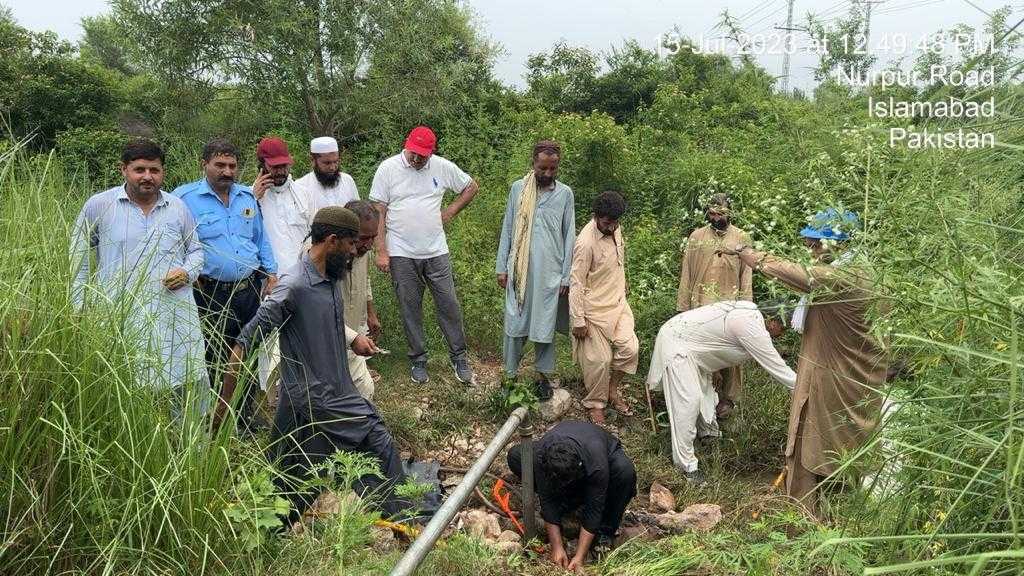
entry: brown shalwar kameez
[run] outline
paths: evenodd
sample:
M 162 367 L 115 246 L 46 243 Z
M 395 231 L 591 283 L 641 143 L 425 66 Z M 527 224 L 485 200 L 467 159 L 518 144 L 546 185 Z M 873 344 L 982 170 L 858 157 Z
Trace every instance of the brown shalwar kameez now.
M 787 461 L 787 494 L 804 499 L 812 509 L 816 509 L 816 499 L 812 491 L 817 482 L 836 471 L 836 459 L 843 454 L 860 449 L 876 425 L 881 405 L 881 388 L 886 379 L 887 359 L 880 343 L 871 335 L 866 313 L 874 298 L 870 291 L 870 280 L 853 266 L 840 268 L 819 264 L 806 269 L 802 265 L 766 255 L 758 267 L 761 272 L 782 282 L 796 291 L 815 294 L 807 313 L 797 369 L 797 379 L 791 407 L 786 455 Z
M 624 243 L 620 228 L 611 236 L 604 236 L 593 219 L 579 232 L 574 249 L 570 277 L 570 314 L 573 328 L 587 326 L 590 335 L 582 340 L 573 337 L 573 356 L 582 369 L 584 383 L 588 393 L 583 403 L 586 408 L 604 408 L 608 402 L 609 382 L 612 371 L 634 374 L 637 368 L 639 345 L 634 329 L 634 317 L 626 298 L 625 259 Z
M 716 252 L 725 247 L 732 248 L 739 244 L 750 244 L 750 239 L 746 232 L 730 224 L 725 231 L 720 232 L 708 225 L 693 231 L 690 235 L 682 257 L 681 270 L 677 301 L 677 311 L 682 312 L 721 301 L 742 300 L 753 301 L 751 269 L 736 256 Z M 722 378 L 723 382 L 718 391 L 724 398 L 736 403 L 742 392 L 742 371 L 740 365 L 717 372 L 716 376 Z

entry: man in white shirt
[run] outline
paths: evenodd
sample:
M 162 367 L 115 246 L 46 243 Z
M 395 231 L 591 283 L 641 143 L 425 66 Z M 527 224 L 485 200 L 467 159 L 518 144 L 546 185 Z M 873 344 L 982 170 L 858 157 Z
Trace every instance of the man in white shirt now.
M 260 173 L 252 186 L 253 193 L 259 203 L 264 225 L 275 259 L 281 270 L 297 262 L 306 246 L 306 241 L 315 211 L 311 211 L 308 194 L 294 182 L 289 171 L 294 162 L 283 139 L 273 137 L 265 137 L 257 145 L 257 157 Z M 261 388 L 265 390 L 271 374 L 279 363 L 280 354 L 276 336 L 267 339 L 259 357 L 259 377 Z
M 310 145 L 312 171 L 297 180 L 296 184 L 304 190 L 313 203 L 309 214 L 315 214 L 318 209 L 328 206 L 344 206 L 349 202 L 360 198 L 353 178 L 348 174 L 340 170 L 339 149 L 337 141 L 331 137 L 324 136 L 312 139 Z
M 693 441 L 698 432 L 703 436 L 720 436 L 714 412 L 719 398 L 712 384 L 712 375 L 719 370 L 739 365 L 752 358 L 792 392 L 797 376 L 785 363 L 772 343 L 772 338 L 781 335 L 783 327 L 775 309 L 767 320 L 752 301 L 730 300 L 698 307 L 676 315 L 660 328 L 655 344 L 646 384 L 652 390 L 664 390 L 671 428 L 673 462 L 685 473 L 690 484 L 703 485 L 705 481 L 693 449 Z
M 391 275 L 407 342 L 413 382 L 427 383 L 427 353 L 422 323 L 422 300 L 425 286 L 431 290 L 440 327 L 448 344 L 451 364 L 459 381 L 468 384 L 474 383 L 474 374 L 469 364 L 460 305 L 456 296 L 444 227 L 473 199 L 479 188 L 477 182 L 452 162 L 435 154 L 436 137 L 429 128 L 420 125 L 411 131 L 401 152 L 381 163 L 375 173 L 369 197 L 379 212 L 381 223 L 376 245 L 376 265 L 382 271 Z M 458 195 L 443 211 L 441 206 L 445 190 L 457 191 Z

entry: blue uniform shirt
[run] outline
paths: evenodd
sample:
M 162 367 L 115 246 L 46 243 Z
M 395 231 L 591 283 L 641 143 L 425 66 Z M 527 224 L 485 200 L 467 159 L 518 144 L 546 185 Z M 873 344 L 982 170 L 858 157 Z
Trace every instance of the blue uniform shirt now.
M 256 200 L 248 187 L 233 183 L 229 195 L 229 205 L 225 206 L 204 178 L 197 181 L 179 186 L 173 193 L 184 201 L 193 215 L 197 225 L 197 235 L 204 248 L 204 263 L 202 274 L 223 282 L 239 281 L 261 268 L 268 274 L 277 274 L 277 266 L 269 240 L 264 230 L 261 214 Z

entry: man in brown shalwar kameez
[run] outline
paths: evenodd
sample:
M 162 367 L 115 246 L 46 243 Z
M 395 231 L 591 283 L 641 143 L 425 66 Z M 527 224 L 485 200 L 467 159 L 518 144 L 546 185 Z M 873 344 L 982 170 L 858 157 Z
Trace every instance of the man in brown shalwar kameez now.
M 625 201 L 619 193 L 610 191 L 598 194 L 593 203 L 593 219 L 579 232 L 574 249 L 570 275 L 569 303 L 572 326 L 574 359 L 580 364 L 587 393 L 583 402 L 593 423 L 604 424 L 604 408 L 609 404 L 622 415 L 632 415 L 620 394 L 619 386 L 625 374 L 634 374 L 637 368 L 639 344 L 634 329 L 634 317 L 626 298 L 625 259 L 624 241 L 618 222 L 625 210 Z
M 813 490 L 825 477 L 837 471 L 837 458 L 861 447 L 877 425 L 882 398 L 880 389 L 886 380 L 887 358 L 880 343 L 871 334 L 866 312 L 875 300 L 870 279 L 863 269 L 849 263 L 849 254 L 836 254 L 857 224 L 857 216 L 850 211 L 841 215 L 833 209 L 819 213 L 800 234 L 819 262 L 808 267 L 738 245 L 728 252 L 738 255 L 745 264 L 801 293 L 814 295 L 807 308 L 788 429 L 786 486 L 789 496 L 802 499 L 813 511 L 817 512 L 817 498 Z
M 677 302 L 677 312 L 683 312 L 722 301 L 753 300 L 751 269 L 736 256 L 722 253 L 722 248 L 751 243 L 747 233 L 731 224 L 731 202 L 726 194 L 714 194 L 706 206 L 707 225 L 691 232 L 683 252 Z M 718 418 L 727 418 L 731 413 L 742 391 L 742 373 L 740 365 L 716 372 L 715 380 L 720 398 L 716 411 Z

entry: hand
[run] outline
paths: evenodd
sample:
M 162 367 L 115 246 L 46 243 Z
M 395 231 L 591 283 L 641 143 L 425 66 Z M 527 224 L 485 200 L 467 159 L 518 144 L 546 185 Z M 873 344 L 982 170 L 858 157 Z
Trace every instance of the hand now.
M 185 270 L 181 268 L 174 268 L 169 271 L 162 281 L 165 288 L 172 291 L 176 290 L 186 285 L 188 281 L 188 276 Z
M 562 568 L 567 568 L 569 565 L 569 560 L 562 546 L 551 546 L 550 558 L 551 562 Z
M 588 327 L 585 325 L 572 328 L 572 335 L 577 339 L 582 340 L 588 338 L 589 334 Z
M 276 275 L 269 275 L 266 279 L 264 283 L 263 288 L 261 292 L 261 299 L 265 297 L 270 294 L 276 284 L 277 284 L 278 280 Z
M 350 346 L 353 352 L 360 356 L 369 357 L 381 352 L 375 344 L 373 340 L 363 335 L 358 335 L 352 342 Z
M 368 337 L 375 342 L 375 341 L 379 339 L 382 333 L 382 326 L 377 314 L 368 314 L 367 319 Z
M 575 572 L 581 572 L 585 563 L 585 556 L 575 555 L 566 567 L 568 571 Z
M 454 214 L 450 212 L 451 211 L 447 210 L 442 211 L 441 218 L 443 226 L 445 226 L 454 218 Z
M 390 257 L 388 253 L 383 251 L 378 251 L 376 255 L 376 265 L 379 270 L 384 273 L 390 273 Z
M 252 192 L 257 200 L 261 200 L 273 182 L 273 177 L 268 173 L 261 173 L 255 181 L 252 187 Z
M 507 288 L 508 275 L 505 273 L 498 273 L 497 276 L 497 282 L 499 286 L 503 289 Z
M 560 296 L 568 296 L 569 292 L 569 286 L 561 286 L 559 292 Z

